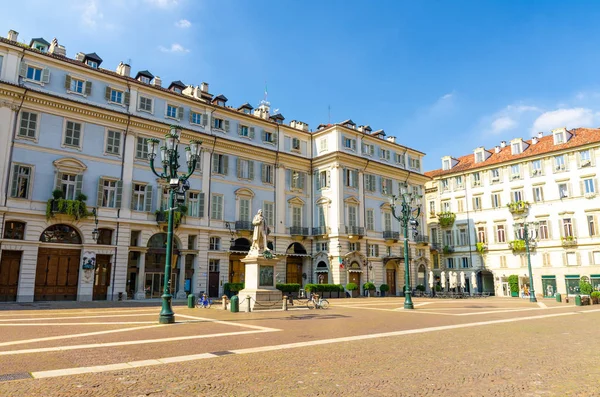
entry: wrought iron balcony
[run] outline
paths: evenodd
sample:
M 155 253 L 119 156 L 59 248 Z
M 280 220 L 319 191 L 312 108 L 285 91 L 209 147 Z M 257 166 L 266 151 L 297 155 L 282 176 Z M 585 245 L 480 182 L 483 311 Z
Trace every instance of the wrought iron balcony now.
M 361 237 L 364 236 L 364 227 L 352 226 L 346 226 L 346 234 L 350 235 L 351 236 L 357 236 Z
M 325 236 L 329 234 L 330 232 L 330 228 L 326 226 L 322 226 L 318 227 L 313 227 L 312 230 L 312 235 L 315 236 Z
M 429 236 L 425 235 L 417 235 L 414 239 L 415 242 L 417 243 L 426 245 L 429 244 Z
M 295 236 L 307 236 L 309 235 L 308 231 L 308 227 L 304 227 L 292 226 L 290 228 L 290 235 Z
M 446 245 L 447 246 L 444 246 L 442 250 L 444 254 L 450 254 L 454 252 L 455 251 L 454 246 L 450 246 Z
M 436 242 L 432 242 L 431 244 L 430 242 L 430 249 L 433 250 L 438 251 L 438 252 L 442 250 L 442 247 L 440 243 Z
M 383 231 L 383 238 L 386 240 L 398 241 L 400 233 L 395 231 Z
M 236 231 L 252 231 L 253 229 L 252 222 L 250 221 L 236 221 L 235 223 L 235 227 Z

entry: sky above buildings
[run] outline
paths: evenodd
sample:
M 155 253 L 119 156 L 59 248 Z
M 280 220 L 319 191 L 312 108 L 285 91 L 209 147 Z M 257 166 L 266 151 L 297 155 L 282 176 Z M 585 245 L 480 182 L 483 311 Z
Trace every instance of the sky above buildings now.
M 445 1 L 263 0 L 259 1 L 225 0 L 22 0 L 1 5 L 0 28 L 18 30 L 22 42 L 39 36 L 51 41 L 55 36 L 71 58 L 78 52 L 97 52 L 104 60 L 102 67 L 114 70 L 120 61 L 130 62 L 133 73 L 146 69 L 161 77 L 164 86 L 176 79 L 195 86 L 208 81 L 211 94 L 225 94 L 233 107 L 248 102 L 254 106 L 263 98 L 266 85 L 270 104 L 289 120 L 306 121 L 313 130 L 321 123 L 338 122 L 350 118 L 359 125 L 367 124 L 397 137 L 399 142 L 426 153 L 425 169 L 440 168 L 443 155 L 461 156 L 480 146 L 490 147 L 517 137 L 529 138 L 539 131 L 547 133 L 553 128 L 600 127 L 600 3 L 593 1 L 546 1 L 542 2 L 490 1 Z

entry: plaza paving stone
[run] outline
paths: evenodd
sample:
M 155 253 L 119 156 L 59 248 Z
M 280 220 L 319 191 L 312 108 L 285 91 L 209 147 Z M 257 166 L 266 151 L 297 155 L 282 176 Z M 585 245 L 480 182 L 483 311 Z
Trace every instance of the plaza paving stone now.
M 597 364 L 597 326 L 600 322 L 599 306 L 577 307 L 548 300 L 544 310 L 526 300 L 498 298 L 454 300 L 415 299 L 415 312 L 401 310 L 404 300 L 391 298 L 332 300 L 332 309 L 326 310 L 243 313 L 176 307 L 177 320 L 191 323 L 95 336 L 6 346 L 0 346 L 0 366 L 0 375 L 110 364 L 204 353 L 218 352 L 381 333 L 413 330 L 417 333 L 242 354 L 233 354 L 172 364 L 161 364 L 131 369 L 58 377 L 0 382 L 0 396 L 313 396 L 371 395 L 376 396 L 600 396 L 600 368 Z M 159 343 L 79 349 L 68 351 L 15 354 L 8 352 L 25 348 L 42 348 L 78 344 L 127 341 L 203 334 L 206 338 Z M 55 326 L 27 327 L 18 328 L 22 340 L 63 333 L 67 336 L 81 331 L 81 327 Z M 123 314 L 140 309 L 115 306 L 111 308 L 80 309 L 74 308 L 52 311 L 57 317 L 86 314 L 96 316 L 108 311 Z M 423 333 L 418 329 L 516 319 L 523 320 L 439 330 Z M 274 328 L 278 331 L 252 333 L 236 336 L 210 337 L 216 333 L 257 331 L 245 325 Z M 0 313 L 17 324 L 24 311 L 14 310 Z M 86 330 L 100 331 L 114 329 L 114 324 L 85 326 Z M 30 309 L 26 317 L 46 317 L 47 311 Z M 195 321 L 188 316 L 212 319 L 225 322 Z M 0 344 L 8 327 L 0 327 Z M 155 319 L 151 315 L 132 319 Z

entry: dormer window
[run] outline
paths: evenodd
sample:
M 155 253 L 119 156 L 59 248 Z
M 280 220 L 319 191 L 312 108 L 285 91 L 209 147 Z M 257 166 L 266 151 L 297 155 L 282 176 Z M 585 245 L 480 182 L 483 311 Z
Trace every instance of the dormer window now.
M 561 144 L 565 142 L 564 132 L 561 131 L 554 134 L 554 144 L 556 145 Z
M 244 114 L 251 114 L 251 113 L 250 109 L 246 108 L 244 108 L 243 111 Z
M 216 101 L 217 106 L 225 106 L 225 102 L 221 100 L 217 100 L 219 101 Z
M 89 66 L 96 69 L 98 68 L 98 63 L 94 61 L 90 60 L 88 60 L 87 59 L 86 64 Z
M 145 70 L 137 73 L 135 79 L 145 84 L 150 84 L 151 80 L 154 79 L 155 76 L 148 71 L 149 70 Z
M 139 81 L 141 81 L 143 83 L 148 84 L 150 83 L 150 79 L 148 77 L 144 76 L 140 76 Z
M 447 170 L 451 169 L 451 163 L 450 159 L 444 159 L 443 162 L 443 170 Z
M 50 45 L 45 39 L 41 38 L 35 38 L 30 41 L 30 47 L 35 49 L 41 52 L 45 53 L 47 52 Z
M 480 151 L 475 153 L 475 162 L 478 163 L 483 162 L 484 160 L 484 156 L 483 152 Z
M 521 144 L 520 142 L 516 142 L 511 144 L 511 153 L 514 155 L 520 154 L 522 153 L 522 149 Z
M 182 92 L 182 90 L 181 89 L 177 87 L 173 87 L 172 91 L 176 93 L 177 93 L 181 94 Z

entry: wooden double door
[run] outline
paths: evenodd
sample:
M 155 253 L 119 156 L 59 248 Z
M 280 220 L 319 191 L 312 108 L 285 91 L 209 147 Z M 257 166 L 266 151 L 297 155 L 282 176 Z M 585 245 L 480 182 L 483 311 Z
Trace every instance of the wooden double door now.
M 19 272 L 22 254 L 22 251 L 3 251 L 1 260 L 0 261 L 0 302 L 5 302 L 16 301 L 17 295 Z
M 111 270 L 110 255 L 97 255 L 96 260 L 96 265 L 94 282 L 93 291 L 93 300 L 107 300 L 107 292 L 110 285 L 111 275 Z
M 38 252 L 38 257 L 36 269 L 34 300 L 39 301 L 76 300 L 77 296 L 81 251 L 69 249 L 40 248 Z
M 389 288 L 389 295 L 394 296 L 396 295 L 396 270 L 387 268 L 386 271 L 386 283 L 388 284 Z

